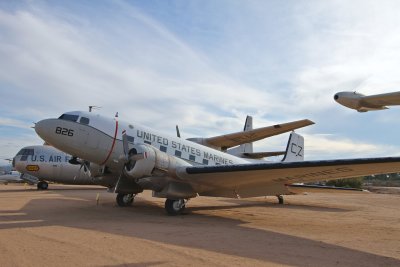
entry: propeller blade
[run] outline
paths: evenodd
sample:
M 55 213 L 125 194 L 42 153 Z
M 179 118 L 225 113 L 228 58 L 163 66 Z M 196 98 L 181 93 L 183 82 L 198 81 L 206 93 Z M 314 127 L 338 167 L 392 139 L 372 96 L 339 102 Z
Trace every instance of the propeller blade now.
M 84 173 L 90 177 L 91 177 L 90 164 L 90 162 L 86 161 L 84 161 L 82 165 L 83 165 L 84 169 Z
M 126 130 L 123 130 L 122 133 L 123 148 L 125 156 L 127 157 L 128 155 L 129 150 L 128 139 L 126 134 Z

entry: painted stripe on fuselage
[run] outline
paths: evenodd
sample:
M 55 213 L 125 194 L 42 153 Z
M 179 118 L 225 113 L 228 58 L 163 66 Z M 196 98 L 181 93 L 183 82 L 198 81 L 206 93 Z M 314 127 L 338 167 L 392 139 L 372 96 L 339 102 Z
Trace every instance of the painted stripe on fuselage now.
M 116 139 L 118 131 L 118 120 L 116 120 L 115 132 L 114 137 L 113 139 L 111 148 L 106 158 L 100 165 L 104 165 L 108 160 L 110 157 L 115 146 Z

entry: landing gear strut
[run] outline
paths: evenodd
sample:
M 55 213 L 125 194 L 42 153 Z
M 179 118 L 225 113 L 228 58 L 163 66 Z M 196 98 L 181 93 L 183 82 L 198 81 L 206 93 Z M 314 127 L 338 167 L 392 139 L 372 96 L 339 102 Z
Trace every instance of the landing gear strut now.
M 118 206 L 123 207 L 131 206 L 134 200 L 135 194 L 128 194 L 118 193 L 116 199 L 116 203 L 117 201 Z
M 278 200 L 279 204 L 284 204 L 284 200 L 283 195 L 277 195 Z
M 182 213 L 184 211 L 186 203 L 185 199 L 180 199 L 176 200 L 172 199 L 166 199 L 165 204 L 165 210 L 167 211 L 168 215 L 178 215 Z
M 37 189 L 40 190 L 47 190 L 48 188 L 48 183 L 44 181 L 39 181 L 37 185 Z

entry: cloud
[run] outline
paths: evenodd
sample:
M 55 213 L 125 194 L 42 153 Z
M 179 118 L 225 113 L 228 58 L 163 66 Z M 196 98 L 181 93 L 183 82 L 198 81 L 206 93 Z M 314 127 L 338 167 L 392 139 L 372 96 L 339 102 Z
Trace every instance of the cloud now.
M 4 118 L 0 117 L 0 127 L 13 127 L 17 128 L 28 129 L 29 127 L 25 121 L 17 120 L 16 119 Z
M 336 136 L 314 135 L 304 135 L 305 139 L 305 146 L 306 156 L 309 160 L 308 154 L 313 159 L 329 158 L 330 159 L 341 158 L 364 157 L 375 157 L 384 155 L 384 156 L 399 156 L 400 152 L 396 146 L 394 146 L 383 144 L 378 144 L 364 143 L 360 141 L 352 140 L 348 138 L 340 138 Z M 387 153 L 386 155 L 383 154 Z
M 385 155 L 395 150 L 395 146 L 376 139 L 378 134 L 372 130 L 363 132 L 364 137 L 359 141 L 361 118 L 332 101 L 333 92 L 353 89 L 361 84 L 360 92 L 368 93 L 399 88 L 398 70 L 400 60 L 397 48 L 400 44 L 400 39 L 396 25 L 400 22 L 395 10 L 396 2 L 386 2 L 382 5 L 354 1 L 349 3 L 343 1 L 279 4 L 257 1 L 247 3 L 215 2 L 178 4 L 174 2 L 162 3 L 150 8 L 146 3 L 119 2 L 99 2 L 93 7 L 90 2 L 62 4 L 32 3 L 20 5 L 13 10 L 7 9 L 0 10 L 0 98 L 8 100 L 2 102 L 0 124 L 24 129 L 24 123 L 48 117 L 55 117 L 66 111 L 86 109 L 90 105 L 102 106 L 98 113 L 111 116 L 118 112 L 121 118 L 142 123 L 174 135 L 177 122 L 185 136 L 211 136 L 241 130 L 246 114 L 254 115 L 255 125 L 264 126 L 309 117 L 318 123 L 311 128 L 298 130 L 307 135 L 311 148 L 310 157 L 340 157 L 344 155 L 372 155 L 373 148 Z M 264 150 L 285 146 L 287 136 L 261 142 L 258 147 Z M 376 128 L 387 129 L 394 123 L 377 120 Z M 315 133 L 332 133 L 333 140 L 323 139 Z M 344 128 L 349 136 L 341 138 Z M 349 145 L 358 141 L 357 148 Z

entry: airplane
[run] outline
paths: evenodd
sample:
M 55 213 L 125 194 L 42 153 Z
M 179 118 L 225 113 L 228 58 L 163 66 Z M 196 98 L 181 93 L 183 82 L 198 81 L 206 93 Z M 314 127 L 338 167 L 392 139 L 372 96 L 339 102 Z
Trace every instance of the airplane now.
M 288 185 L 295 183 L 303 183 L 361 176 L 374 174 L 400 172 L 400 157 L 304 161 L 304 139 L 298 134 L 292 132 L 283 162 L 269 162 L 241 157 L 227 153 L 230 149 L 272 136 L 313 124 L 311 120 L 302 120 L 208 138 L 191 138 L 187 140 L 177 137 L 167 135 L 139 124 L 122 121 L 116 116 L 112 118 L 82 111 L 74 111 L 62 114 L 59 118 L 44 119 L 35 124 L 35 131 L 47 143 L 69 154 L 73 155 L 73 159 L 82 159 L 91 162 L 90 168 L 100 169 L 105 173 L 110 173 L 119 177 L 113 191 L 117 193 L 117 203 L 121 206 L 131 204 L 135 195 L 145 190 L 152 190 L 154 197 L 165 198 L 165 210 L 170 215 L 177 215 L 182 213 L 189 199 L 199 196 L 208 196 L 241 198 L 261 196 L 278 196 L 279 202 L 283 203 L 282 195 L 291 194 Z
M 400 105 L 400 92 L 396 92 L 381 94 L 367 96 L 360 93 L 354 92 L 339 92 L 334 95 L 334 100 L 340 104 L 346 107 L 357 110 L 359 112 L 364 112 L 371 111 L 388 109 L 387 105 L 388 106 L 396 105 Z
M 116 181 L 115 177 L 102 173 L 101 177 L 98 176 L 96 170 L 89 171 L 90 162 L 84 162 L 73 164 L 70 163 L 72 157 L 69 155 L 49 145 L 36 145 L 22 148 L 13 159 L 13 165 L 15 169 L 22 173 L 21 179 L 27 180 L 30 177 L 35 177 L 36 181 L 29 180 L 33 183 L 37 183 L 37 190 L 44 190 L 48 189 L 48 182 L 52 182 L 75 185 L 101 185 L 107 187 L 112 187 L 115 185 Z
M 7 172 L 2 172 L 0 175 L 0 183 L 6 184 L 11 183 L 21 183 L 25 181 L 19 177 L 22 175 L 17 171 L 9 171 Z

